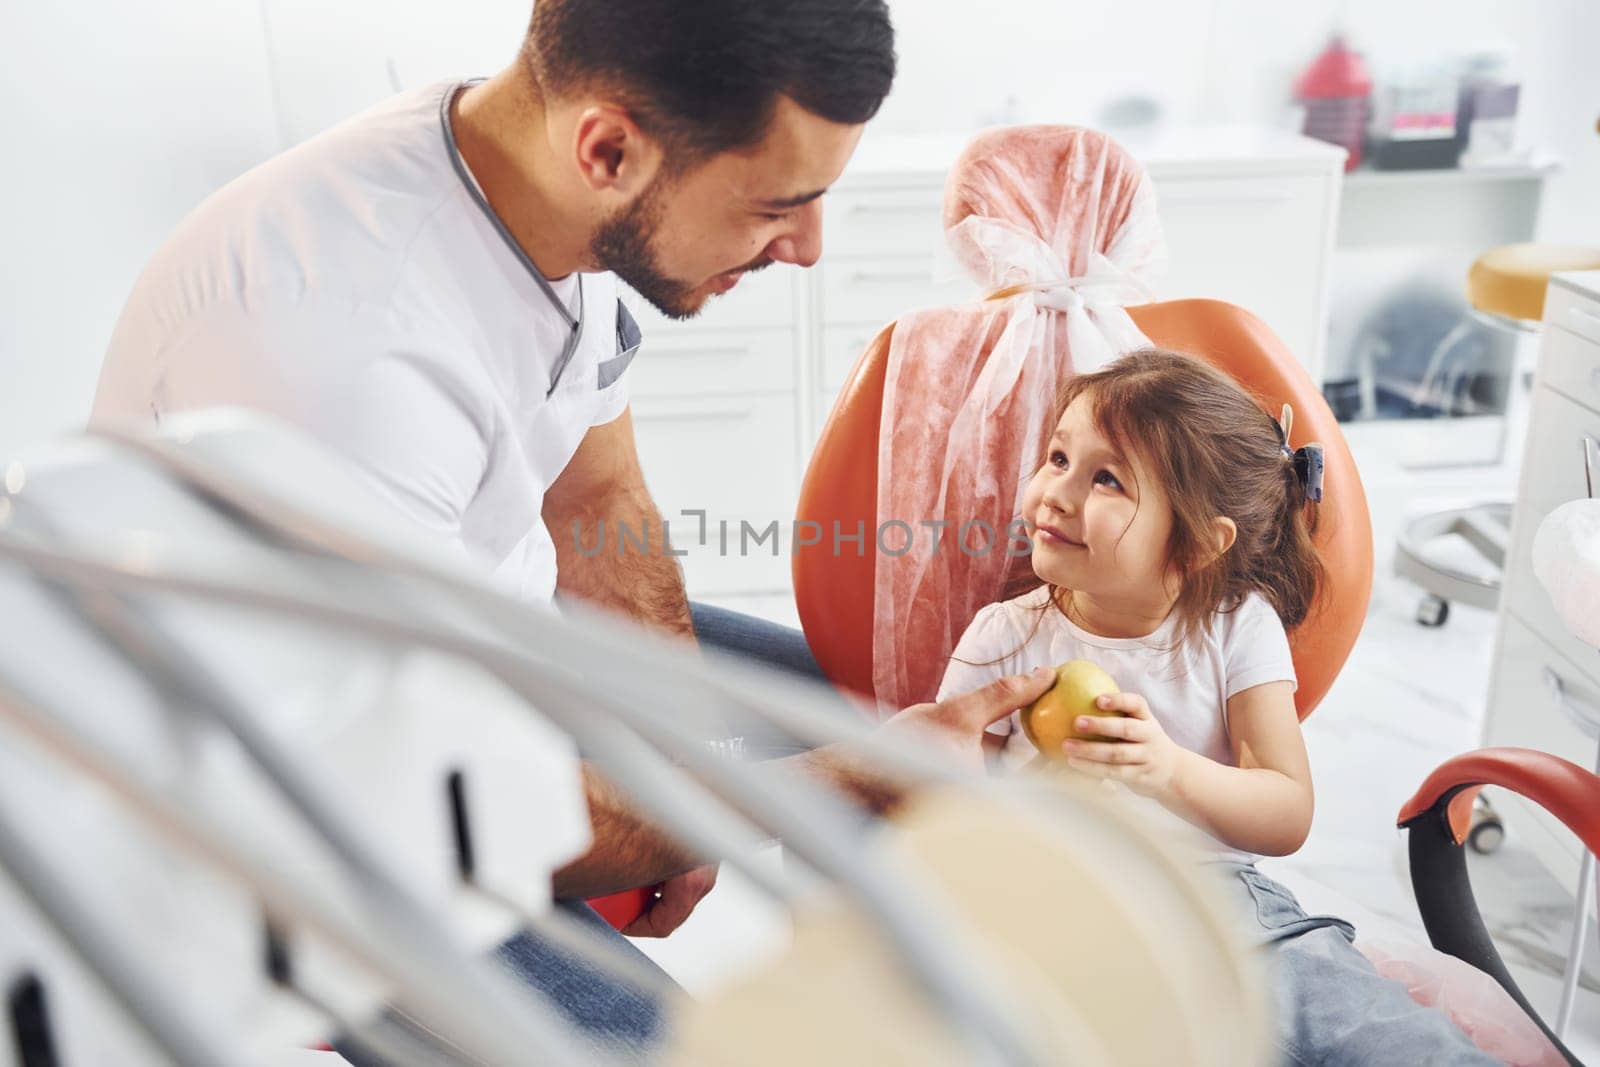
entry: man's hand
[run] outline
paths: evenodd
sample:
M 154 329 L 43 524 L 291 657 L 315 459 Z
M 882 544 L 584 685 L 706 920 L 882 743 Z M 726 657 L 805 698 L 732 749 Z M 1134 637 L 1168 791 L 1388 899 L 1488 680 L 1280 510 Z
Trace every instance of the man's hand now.
M 646 821 L 619 790 L 586 766 L 585 783 L 594 841 L 589 852 L 555 873 L 554 886 L 557 897 L 596 896 L 663 879 L 663 897 L 623 932 L 635 936 L 664 936 L 678 927 L 715 882 L 715 868 L 685 869 L 697 860 L 671 837 Z M 983 739 L 986 727 L 1038 698 L 1055 682 L 1054 670 L 1046 666 L 1028 675 L 1003 677 L 977 690 L 937 703 L 920 704 L 903 710 L 879 728 L 880 737 L 891 742 L 910 737 L 978 773 L 984 766 Z M 839 743 L 776 761 L 815 776 L 852 794 L 859 803 L 878 812 L 889 812 L 902 801 L 901 789 L 880 777 L 875 767 L 848 743 Z
M 666 937 L 680 926 L 715 885 L 718 873 L 718 865 L 709 865 L 694 869 L 671 878 L 662 883 L 659 897 L 636 919 L 620 932 L 631 937 Z
M 987 727 L 1038 698 L 1055 683 L 1052 668 L 1041 668 L 1029 674 L 1000 678 L 977 690 L 941 702 L 916 705 L 902 710 L 878 728 L 878 737 L 893 744 L 904 738 L 938 752 L 974 773 L 981 773 L 985 762 L 983 738 Z M 794 765 L 834 784 L 852 795 L 858 803 L 880 814 L 890 814 L 904 799 L 902 789 L 888 781 L 848 743 L 839 743 L 791 758 Z
M 886 722 L 879 731 L 884 738 L 911 737 L 946 754 L 972 771 L 982 771 L 984 764 L 983 739 L 987 727 L 1035 700 L 1054 684 L 1055 673 L 1052 668 L 1042 667 L 1028 674 L 1003 677 L 971 692 L 936 703 L 921 704 L 904 709 Z

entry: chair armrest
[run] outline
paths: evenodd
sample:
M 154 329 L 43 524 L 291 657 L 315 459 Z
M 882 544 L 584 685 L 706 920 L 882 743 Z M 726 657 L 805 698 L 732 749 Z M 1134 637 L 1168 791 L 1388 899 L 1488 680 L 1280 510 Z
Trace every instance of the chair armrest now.
M 1434 947 L 1489 973 L 1535 1021 L 1571 1064 L 1579 1062 L 1535 1012 L 1506 968 L 1485 927 L 1471 887 L 1462 846 L 1470 826 L 1473 801 L 1485 784 L 1508 789 L 1540 805 L 1573 830 L 1588 849 L 1600 852 L 1600 778 L 1571 762 L 1541 751 L 1516 748 L 1485 749 L 1452 758 L 1438 767 L 1399 812 L 1397 824 L 1407 831 L 1413 889 L 1424 925 Z
M 1486 784 L 1510 790 L 1540 805 L 1575 833 L 1589 850 L 1600 855 L 1600 779 L 1592 772 L 1550 753 L 1525 748 L 1490 748 L 1450 758 L 1431 773 L 1413 797 L 1401 809 L 1397 821 L 1403 828 L 1442 805 L 1452 840 L 1458 846 L 1466 840 L 1472 805 L 1478 791 Z

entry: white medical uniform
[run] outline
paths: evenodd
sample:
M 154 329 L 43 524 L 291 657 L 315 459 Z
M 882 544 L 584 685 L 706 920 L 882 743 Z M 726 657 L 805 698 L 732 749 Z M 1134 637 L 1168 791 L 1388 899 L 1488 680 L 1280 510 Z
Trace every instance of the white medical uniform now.
M 556 548 L 541 518 L 541 500 L 591 427 L 619 418 L 628 403 L 624 371 L 638 342 L 637 328 L 618 302 L 616 278 L 606 273 L 545 281 L 494 218 L 448 135 L 446 104 L 461 84 L 448 83 L 401 95 L 257 167 L 215 193 L 186 218 L 141 275 L 114 332 L 94 401 L 93 422 L 156 420 L 173 411 L 227 405 L 261 410 L 297 425 L 342 455 L 400 511 L 489 566 L 503 591 L 531 602 L 549 602 L 556 584 Z M 529 816 L 551 868 L 587 848 L 589 831 L 574 746 L 551 731 L 552 757 L 537 774 L 551 796 Z M 568 361 L 556 372 L 581 298 L 582 334 Z
M 215 193 L 186 218 L 141 275 L 114 332 L 95 398 L 93 421 L 152 419 L 182 409 L 234 405 L 262 410 L 298 425 L 346 457 L 404 512 L 490 566 L 504 591 L 529 601 L 549 601 L 556 586 L 556 548 L 541 518 L 541 499 L 591 427 L 617 419 L 627 406 L 626 367 L 639 336 L 619 302 L 613 274 L 586 274 L 546 283 L 493 217 L 447 133 L 445 105 L 461 84 L 450 82 L 403 94 L 257 167 Z M 556 376 L 569 326 L 550 291 L 575 318 L 581 289 L 583 327 L 579 346 Z

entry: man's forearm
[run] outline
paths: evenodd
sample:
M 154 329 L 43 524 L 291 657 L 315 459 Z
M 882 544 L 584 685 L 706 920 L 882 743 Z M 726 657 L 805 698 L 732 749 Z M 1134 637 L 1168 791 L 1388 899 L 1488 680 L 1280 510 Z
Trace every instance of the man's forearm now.
M 704 863 L 643 819 L 616 790 L 585 767 L 586 783 L 595 829 L 595 844 L 590 853 L 555 874 L 555 885 L 558 896 L 590 896 L 656 882 Z M 983 734 L 986 727 L 1041 696 L 1054 680 L 1054 670 L 1042 667 L 1029 675 L 1000 678 L 976 691 L 936 703 L 904 709 L 877 729 L 877 741 L 892 745 L 915 742 L 945 752 L 954 767 L 967 766 L 976 775 L 983 767 Z M 905 799 L 908 790 L 876 772 L 873 761 L 863 758 L 857 746 L 843 741 L 779 761 L 788 768 L 839 789 L 873 812 L 892 815 Z
M 841 742 L 819 748 L 777 761 L 814 779 L 832 786 L 872 813 L 882 816 L 893 814 L 905 798 L 905 790 L 887 781 L 846 743 Z
M 692 637 L 694 633 L 682 571 L 666 540 L 666 524 L 643 485 L 616 491 L 596 499 L 585 500 L 581 509 L 558 512 L 549 509 L 544 516 L 557 548 L 559 592 L 626 615 L 646 625 L 667 632 Z
M 588 853 L 557 871 L 553 877 L 553 893 L 557 898 L 591 897 L 657 883 L 699 865 L 701 861 L 641 816 L 622 791 L 585 764 L 584 783 L 595 843 Z
M 557 898 L 590 897 L 656 883 L 706 862 L 645 819 L 618 788 L 585 764 L 584 779 L 595 843 L 587 854 L 556 872 L 552 880 Z M 867 809 L 879 815 L 891 814 L 901 803 L 903 791 L 881 779 L 847 744 L 839 743 L 774 762 L 836 787 Z

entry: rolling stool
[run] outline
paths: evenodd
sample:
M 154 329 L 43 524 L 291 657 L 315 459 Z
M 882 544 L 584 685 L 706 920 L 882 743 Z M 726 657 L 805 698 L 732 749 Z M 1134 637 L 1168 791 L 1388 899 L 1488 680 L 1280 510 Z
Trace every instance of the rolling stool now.
M 1393 572 L 1421 586 L 1425 594 L 1417 609 L 1417 621 L 1426 626 L 1444 625 L 1452 600 L 1492 610 L 1498 606 L 1512 510 L 1510 502 L 1491 502 L 1420 516 L 1408 522 L 1398 538 Z M 1551 274 L 1562 271 L 1600 269 L 1600 249 L 1526 243 L 1500 246 L 1481 255 L 1469 269 L 1466 293 L 1471 316 L 1496 328 L 1536 333 L 1541 327 L 1546 287 Z M 1482 572 L 1444 563 L 1428 551 L 1431 544 L 1450 534 L 1462 537 L 1488 565 Z M 1515 402 L 1519 385 L 1512 380 L 1507 409 Z

